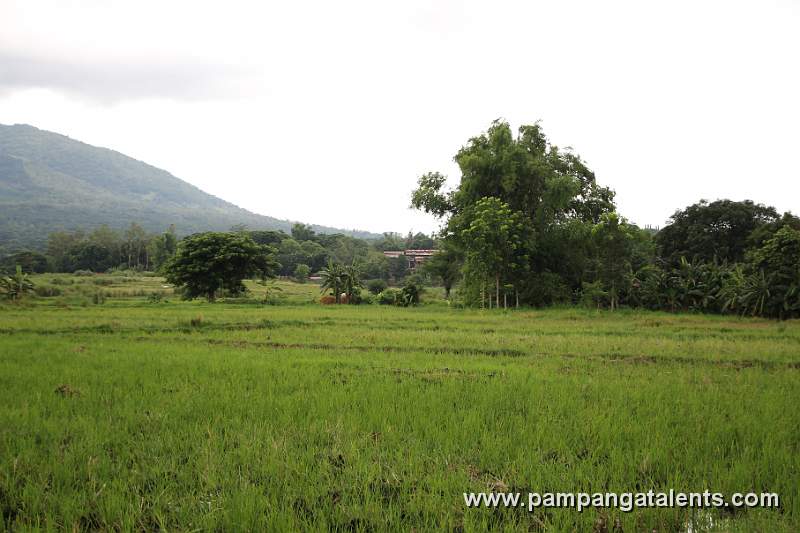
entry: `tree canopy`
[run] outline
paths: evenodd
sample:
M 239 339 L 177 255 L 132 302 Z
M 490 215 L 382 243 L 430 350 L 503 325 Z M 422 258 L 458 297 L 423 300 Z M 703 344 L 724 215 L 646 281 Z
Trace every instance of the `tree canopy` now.
M 219 290 L 224 290 L 234 296 L 246 291 L 242 281 L 247 278 L 257 276 L 263 279 L 275 276 L 279 265 L 274 259 L 274 248 L 256 244 L 248 235 L 232 233 L 209 232 L 189 236 L 180 242 L 176 254 L 165 267 L 166 276 L 168 281 L 183 289 L 183 298 L 191 299 L 202 296 L 213 302 Z

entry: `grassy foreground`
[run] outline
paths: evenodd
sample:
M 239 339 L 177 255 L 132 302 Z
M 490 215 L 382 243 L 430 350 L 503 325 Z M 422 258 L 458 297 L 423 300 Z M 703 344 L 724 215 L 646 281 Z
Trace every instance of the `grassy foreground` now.
M 0 527 L 9 530 L 327 530 L 365 531 L 594 530 L 658 531 L 700 530 L 710 524 L 721 530 L 797 531 L 800 520 L 800 324 L 658 313 L 598 312 L 570 309 L 514 312 L 459 310 L 433 305 L 412 309 L 313 305 L 318 288 L 283 283 L 285 304 L 148 302 L 142 294 L 109 284 L 103 290 L 120 290 L 100 305 L 88 302 L 87 290 L 0 309 Z M 688 509 L 584 510 L 466 509 L 462 493 L 476 491 L 644 491 L 669 491 L 778 492 L 781 508 L 713 511 L 700 516 Z M 139 281 L 156 292 L 164 287 L 152 279 Z

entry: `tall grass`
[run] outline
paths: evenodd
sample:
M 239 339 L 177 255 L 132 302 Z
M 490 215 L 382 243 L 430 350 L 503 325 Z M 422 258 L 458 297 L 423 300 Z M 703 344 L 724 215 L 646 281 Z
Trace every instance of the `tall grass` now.
M 348 530 L 352 531 L 503 530 L 589 531 L 618 523 L 623 531 L 684 531 L 698 515 L 687 509 L 584 510 L 465 509 L 463 491 L 658 491 L 779 492 L 782 508 L 711 511 L 720 530 L 796 531 L 800 525 L 800 324 L 734 318 L 571 309 L 480 312 L 435 306 L 407 309 L 379 306 L 310 306 L 318 294 L 316 286 L 288 284 L 290 306 L 170 301 L 152 305 L 143 298 L 111 298 L 103 305 L 61 308 L 46 297 L 28 306 L 5 306 L 0 317 L 0 508 L 5 529 L 152 530 Z M 130 285 L 140 291 L 149 281 Z

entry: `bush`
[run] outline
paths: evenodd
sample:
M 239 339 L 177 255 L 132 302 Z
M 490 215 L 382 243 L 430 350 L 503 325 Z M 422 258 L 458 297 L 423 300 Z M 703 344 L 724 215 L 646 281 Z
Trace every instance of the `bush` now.
M 152 292 L 147 296 L 146 301 L 149 303 L 156 304 L 160 303 L 165 300 L 164 299 L 161 293 L 156 292 Z
M 381 292 L 377 296 L 377 302 L 382 305 L 396 305 L 399 299 L 399 290 L 391 288 L 387 288 Z
M 401 290 L 399 295 L 398 304 L 404 306 L 412 306 L 420 303 L 420 297 L 424 289 L 421 284 L 412 280 L 413 277 L 409 279 Z
M 373 304 L 375 300 L 375 295 L 374 295 L 370 292 L 366 291 L 368 292 L 362 292 L 360 296 L 360 301 L 358 303 L 370 305 L 368 304 Z
M 528 302 L 536 306 L 546 306 L 565 303 L 570 303 L 572 299 L 572 291 L 560 275 L 550 272 L 544 272 L 535 274 L 530 277 L 526 288 L 520 296 L 520 300 Z
M 382 279 L 374 279 L 366 281 L 366 287 L 370 293 L 374 295 L 378 295 L 388 287 L 388 285 L 386 281 Z
M 98 291 L 93 294 L 92 298 L 92 302 L 97 305 L 99 305 L 105 303 L 106 299 L 105 295 L 102 291 Z
M 77 270 L 73 272 L 73 276 L 84 277 L 94 276 L 94 272 L 87 270 Z
M 59 296 L 63 293 L 58 287 L 44 286 L 35 286 L 34 292 L 37 296 L 42 297 L 50 297 Z
M 304 283 L 308 280 L 311 270 L 309 266 L 305 264 L 298 264 L 294 270 L 294 276 L 295 280 L 299 283 Z
M 49 282 L 53 285 L 72 285 L 74 284 L 74 280 L 67 278 L 52 278 Z

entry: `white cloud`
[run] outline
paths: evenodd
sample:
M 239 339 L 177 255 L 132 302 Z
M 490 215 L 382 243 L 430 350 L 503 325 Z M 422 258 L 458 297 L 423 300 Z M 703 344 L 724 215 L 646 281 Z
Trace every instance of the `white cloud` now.
M 800 212 L 800 175 L 791 157 L 800 140 L 800 74 L 794 66 L 800 45 L 800 11 L 796 2 L 458 2 L 251 3 L 247 2 L 4 2 L 0 12 L 0 123 L 24 122 L 117 150 L 164 168 L 214 194 L 264 214 L 350 228 L 380 230 L 434 229 L 433 219 L 407 209 L 409 194 L 421 172 L 440 170 L 458 179 L 452 156 L 467 139 L 485 129 L 493 118 L 506 117 L 514 126 L 539 119 L 555 144 L 572 146 L 596 172 L 600 182 L 617 190 L 620 211 L 636 222 L 661 225 L 674 210 L 702 198 L 747 198 Z

